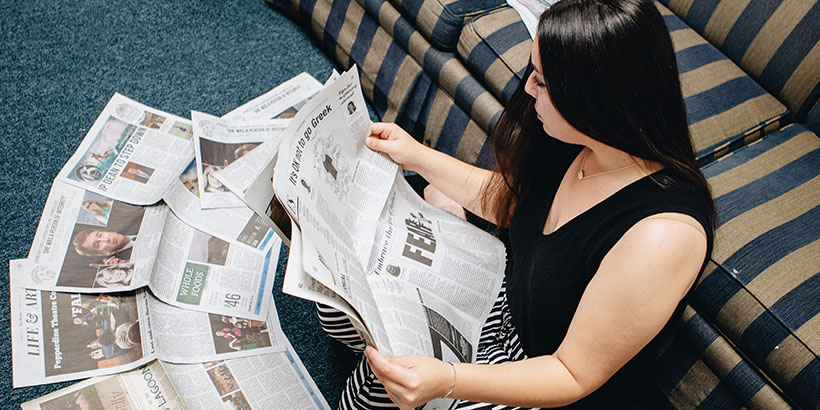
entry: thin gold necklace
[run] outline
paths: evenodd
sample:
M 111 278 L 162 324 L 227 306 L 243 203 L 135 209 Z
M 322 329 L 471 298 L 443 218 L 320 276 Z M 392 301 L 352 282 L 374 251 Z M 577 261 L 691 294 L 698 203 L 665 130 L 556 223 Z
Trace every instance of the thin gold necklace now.
M 602 175 L 618 172 L 635 166 L 644 161 L 643 160 L 635 162 L 629 165 L 619 168 L 613 170 L 605 171 L 590 175 L 585 175 L 583 170 L 587 156 L 589 150 L 584 150 L 584 155 L 577 175 L 578 181 L 583 180 L 591 178 Z

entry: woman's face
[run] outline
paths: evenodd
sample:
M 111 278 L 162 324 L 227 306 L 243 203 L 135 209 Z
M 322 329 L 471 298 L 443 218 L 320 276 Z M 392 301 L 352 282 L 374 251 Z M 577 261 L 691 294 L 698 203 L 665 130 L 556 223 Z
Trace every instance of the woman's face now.
M 526 79 L 525 88 L 525 92 L 536 100 L 534 105 L 538 118 L 543 123 L 543 128 L 548 135 L 565 142 L 577 144 L 580 132 L 577 130 L 564 119 L 553 104 L 544 81 L 540 55 L 537 38 L 532 44 L 532 51 L 531 58 L 534 69 L 530 76 Z

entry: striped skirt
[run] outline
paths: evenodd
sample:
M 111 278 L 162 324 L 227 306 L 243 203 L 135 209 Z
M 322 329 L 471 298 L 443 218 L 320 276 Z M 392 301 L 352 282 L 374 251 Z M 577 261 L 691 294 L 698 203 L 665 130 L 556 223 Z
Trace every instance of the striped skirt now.
M 517 334 L 512 324 L 504 287 L 503 286 L 482 330 L 477 353 L 477 363 L 486 364 L 494 364 L 520 360 L 526 358 L 518 340 Z M 394 409 L 398 408 L 390 400 L 384 388 L 369 367 L 366 359 L 363 354 L 361 359 L 347 382 L 338 406 L 339 410 L 368 409 Z M 363 352 L 365 345 L 352 325 L 346 315 L 332 308 L 317 304 L 317 313 L 322 327 L 328 335 L 357 352 Z M 515 407 L 459 401 L 456 409 L 485 410 L 520 409 Z

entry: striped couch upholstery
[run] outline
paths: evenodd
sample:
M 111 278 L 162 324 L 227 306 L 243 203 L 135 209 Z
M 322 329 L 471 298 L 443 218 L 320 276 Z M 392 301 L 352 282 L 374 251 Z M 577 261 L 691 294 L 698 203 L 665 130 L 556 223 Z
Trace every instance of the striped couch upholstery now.
M 714 254 L 674 335 L 666 340 L 658 356 L 657 383 L 677 408 L 721 409 L 746 408 L 780 409 L 785 408 L 820 409 L 820 138 L 820 0 L 660 0 L 657 4 L 673 38 L 691 133 L 704 171 L 713 188 L 719 216 Z M 530 57 L 531 39 L 515 11 L 499 0 L 268 0 L 276 9 L 288 13 L 310 31 L 343 68 L 359 65 L 365 94 L 381 119 L 398 123 L 424 143 L 478 166 L 491 167 L 494 161 L 487 140 L 504 106 L 519 83 Z

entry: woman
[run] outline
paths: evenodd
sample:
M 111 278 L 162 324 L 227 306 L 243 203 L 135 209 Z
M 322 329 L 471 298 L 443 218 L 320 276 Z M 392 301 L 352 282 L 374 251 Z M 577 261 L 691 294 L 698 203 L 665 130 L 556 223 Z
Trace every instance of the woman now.
M 417 171 L 435 187 L 467 209 L 506 230 L 509 257 L 505 286 L 482 332 L 478 358 L 481 364 L 449 363 L 422 356 L 386 357 L 370 346 L 365 351 L 366 358 L 349 381 L 340 407 L 378 407 L 390 400 L 404 410 L 442 396 L 460 399 L 459 408 L 484 408 L 484 403 L 529 407 L 616 408 L 659 408 L 669 405 L 651 382 L 651 362 L 659 339 L 678 315 L 711 250 L 714 210 L 708 185 L 698 167 L 689 136 L 672 43 L 662 18 L 650 0 L 562 0 L 541 15 L 525 80 L 511 99 L 493 133 L 498 172 L 481 170 L 423 146 L 394 124 L 374 124 L 367 146 L 385 153 L 408 170 Z

